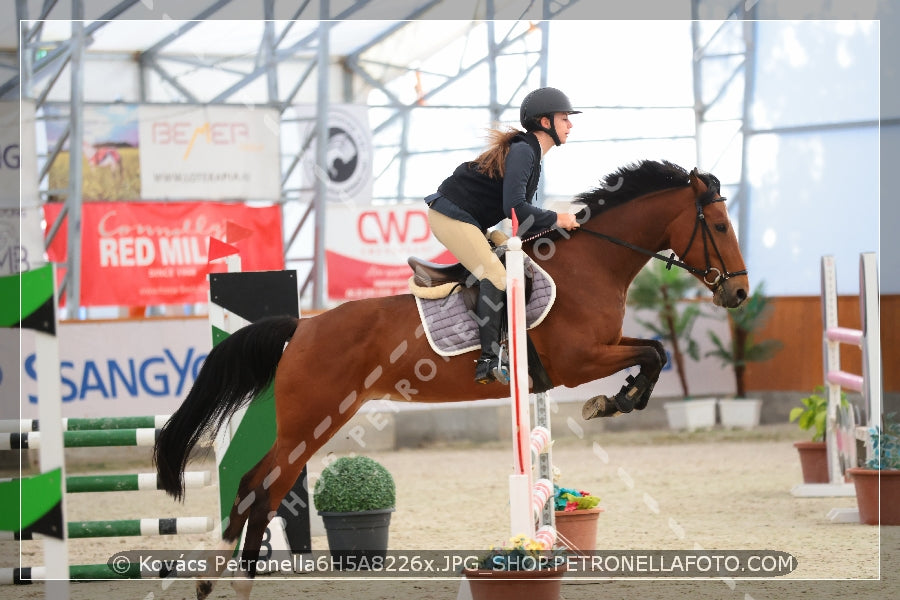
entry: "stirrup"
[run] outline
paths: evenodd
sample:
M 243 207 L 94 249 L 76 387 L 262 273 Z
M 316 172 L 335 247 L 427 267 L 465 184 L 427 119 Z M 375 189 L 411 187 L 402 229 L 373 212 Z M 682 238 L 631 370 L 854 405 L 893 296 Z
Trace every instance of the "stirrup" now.
M 510 381 L 510 374 L 508 366 L 499 360 L 494 364 L 491 370 L 492 375 L 495 380 L 504 385 L 508 385 Z
M 507 365 L 502 362 L 499 358 L 494 357 L 490 358 L 484 358 L 476 360 L 476 367 L 475 382 L 482 384 L 486 384 L 495 381 L 505 385 L 509 384 L 509 370 Z
M 510 381 L 510 375 L 509 360 L 507 352 L 507 345 L 504 343 L 499 346 L 496 362 L 492 367 L 491 371 L 495 379 L 500 383 L 504 385 L 508 385 Z

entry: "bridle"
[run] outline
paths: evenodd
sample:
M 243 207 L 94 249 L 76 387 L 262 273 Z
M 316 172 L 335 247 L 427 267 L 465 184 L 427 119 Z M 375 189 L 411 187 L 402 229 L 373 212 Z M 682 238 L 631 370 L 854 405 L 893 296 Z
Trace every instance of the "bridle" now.
M 696 216 L 695 225 L 687 245 L 683 252 L 678 256 L 686 256 L 700 232 L 704 249 L 705 269 L 700 269 L 676 259 L 674 252 L 668 257 L 606 234 L 581 227 L 574 231 L 582 231 L 591 235 L 665 262 L 667 271 L 676 266 L 701 277 L 706 284 L 714 291 L 730 278 L 747 274 L 748 270 L 730 271 L 725 267 L 725 262 L 703 213 L 703 208 L 709 204 L 725 201 L 726 198 L 718 195 L 718 186 L 710 186 L 706 192 L 695 198 Z M 712 266 L 710 259 L 710 245 L 725 271 Z M 715 276 L 710 280 L 711 275 Z

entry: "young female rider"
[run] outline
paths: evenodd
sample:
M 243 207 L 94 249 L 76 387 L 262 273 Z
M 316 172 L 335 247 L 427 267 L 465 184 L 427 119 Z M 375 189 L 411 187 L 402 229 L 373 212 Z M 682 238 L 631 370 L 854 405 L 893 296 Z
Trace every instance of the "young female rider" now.
M 437 192 L 427 197 L 429 225 L 435 236 L 479 281 L 479 296 L 475 312 L 480 330 L 481 356 L 476 362 L 475 380 L 480 383 L 499 382 L 508 384 L 508 369 L 499 358 L 500 325 L 505 316 L 506 276 L 504 266 L 493 252 L 486 236 L 487 230 L 510 216 L 513 208 L 520 223 L 520 236 L 557 227 L 569 230 L 578 227 L 574 215 L 546 210 L 532 205 L 541 171 L 541 159 L 551 148 L 565 143 L 572 127 L 568 115 L 582 112 L 574 110 L 565 94 L 554 88 L 546 87 L 529 92 L 520 108 L 520 123 L 525 130 L 490 131 L 490 147 L 476 159 L 459 165 L 453 173 L 439 185 Z

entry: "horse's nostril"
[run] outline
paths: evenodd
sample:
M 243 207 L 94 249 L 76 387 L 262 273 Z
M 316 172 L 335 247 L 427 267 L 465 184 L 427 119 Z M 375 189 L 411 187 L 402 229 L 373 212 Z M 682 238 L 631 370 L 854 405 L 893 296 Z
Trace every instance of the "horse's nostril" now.
M 747 294 L 745 289 L 741 288 L 736 291 L 736 296 L 739 301 L 740 302 L 742 302 L 747 299 Z

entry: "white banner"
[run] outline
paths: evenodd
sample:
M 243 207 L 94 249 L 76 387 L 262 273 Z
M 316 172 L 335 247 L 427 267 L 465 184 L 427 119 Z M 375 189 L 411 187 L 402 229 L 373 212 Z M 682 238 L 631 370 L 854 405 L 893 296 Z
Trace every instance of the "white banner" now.
M 33 269 L 45 263 L 41 222 L 42 216 L 40 207 L 34 206 L 27 208 L 0 208 L 0 276 L 16 273 Z
M 189 390 L 211 346 L 211 332 L 206 318 L 106 322 L 63 322 L 58 329 L 61 366 L 63 417 L 137 416 L 170 413 L 178 408 Z M 37 387 L 33 335 L 29 330 L 0 329 L 0 411 L 4 411 L 0 418 L 20 418 L 15 411 L 21 406 L 21 418 L 37 418 Z M 20 330 L 22 334 L 21 356 L 18 352 Z
M 35 119 L 33 102 L 24 101 L 22 102 L 0 102 L 0 208 L 18 207 L 21 202 L 29 206 L 37 204 L 37 177 L 35 141 Z M 24 125 L 20 129 L 20 109 Z M 20 174 L 22 187 L 20 191 Z
M 277 200 L 280 196 L 280 127 L 279 114 L 276 109 L 221 106 L 192 107 L 186 106 L 143 106 L 139 107 L 141 199 L 190 199 Z
M 171 413 L 180 406 L 211 346 L 209 324 L 205 318 L 108 322 L 63 322 L 59 329 L 63 417 L 134 416 Z M 21 405 L 21 418 L 37 418 L 37 391 L 33 337 L 31 331 L 0 328 L 0 419 L 20 418 L 18 410 Z M 698 362 L 687 360 L 686 373 L 693 396 L 734 394 L 734 373 L 713 358 L 703 358 Z M 628 373 L 619 373 L 608 378 L 573 388 L 558 387 L 552 392 L 556 401 L 582 401 L 597 394 L 615 395 Z M 721 336 L 729 336 L 727 322 L 718 318 L 704 316 L 697 324 L 694 335 L 701 347 L 701 356 L 712 349 L 706 330 L 712 330 Z M 682 393 L 674 367 L 670 359 L 654 390 L 655 399 L 680 397 Z M 623 329 L 625 334 L 636 337 L 647 337 L 648 333 L 634 319 L 632 311 L 627 312 Z M 704 313 L 720 314 L 722 310 L 704 306 Z M 18 353 L 20 332 L 22 336 L 22 356 Z
M 345 204 L 341 203 L 329 204 L 326 225 L 326 247 L 328 274 L 328 295 L 331 300 L 345 300 L 408 293 L 408 280 L 413 273 L 407 264 L 408 257 L 414 256 L 427 260 L 446 263 L 455 262 L 455 259 L 431 233 L 427 218 L 427 208 L 424 202 L 418 205 L 378 206 Z

